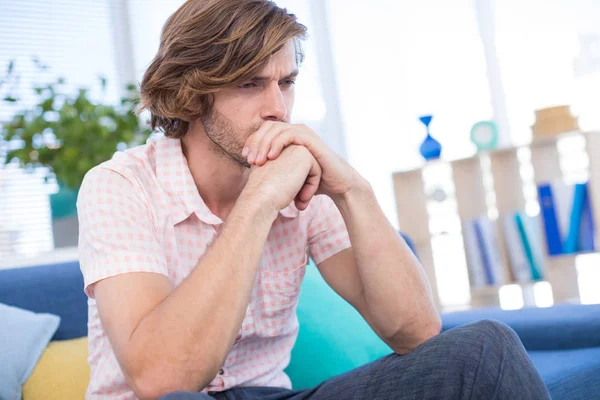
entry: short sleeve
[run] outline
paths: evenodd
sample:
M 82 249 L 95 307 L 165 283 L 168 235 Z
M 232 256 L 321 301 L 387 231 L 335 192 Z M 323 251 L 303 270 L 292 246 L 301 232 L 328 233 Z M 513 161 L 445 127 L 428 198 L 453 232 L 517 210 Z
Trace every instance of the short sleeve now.
M 138 184 L 116 171 L 101 167 L 96 167 L 87 173 L 80 189 L 77 204 L 79 223 L 79 254 L 81 270 L 84 278 L 85 293 L 94 299 L 93 284 L 103 279 L 125 273 L 136 272 L 149 272 L 162 274 L 168 277 L 168 273 L 165 255 L 159 242 L 148 205 Z
M 345 223 L 341 214 L 337 207 L 331 198 L 325 195 L 320 195 L 313 198 L 311 202 L 311 213 L 313 214 L 308 226 L 308 237 L 309 255 L 317 265 L 334 255 L 351 246 L 350 240 Z

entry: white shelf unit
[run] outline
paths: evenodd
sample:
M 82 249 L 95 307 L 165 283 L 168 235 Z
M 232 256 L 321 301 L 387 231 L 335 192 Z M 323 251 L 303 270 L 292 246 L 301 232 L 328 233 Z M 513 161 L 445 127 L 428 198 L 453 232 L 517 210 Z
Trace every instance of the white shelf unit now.
M 590 159 L 589 170 L 589 189 L 596 231 L 596 242 L 598 247 L 600 220 L 600 132 L 573 132 L 542 140 L 538 140 L 524 146 L 499 149 L 487 152 L 478 153 L 470 157 L 451 161 L 439 160 L 428 162 L 418 168 L 394 173 L 392 177 L 396 199 L 399 228 L 413 240 L 422 265 L 434 292 L 436 304 L 441 308 L 431 243 L 430 218 L 427 209 L 427 196 L 423 174 L 424 168 L 433 163 L 445 163 L 452 169 L 452 178 L 455 189 L 455 197 L 458 215 L 461 222 L 489 213 L 490 209 L 486 196 L 488 192 L 484 179 L 482 160 L 489 160 L 489 168 L 493 182 L 492 189 L 495 195 L 495 207 L 499 215 L 510 212 L 525 210 L 526 202 L 523 190 L 524 181 L 522 177 L 518 151 L 520 147 L 528 147 L 531 153 L 531 166 L 533 167 L 535 184 L 563 179 L 557 143 L 559 139 L 581 135 L 586 143 L 586 151 Z M 578 299 L 579 294 L 575 261 L 578 254 L 549 257 L 546 250 L 545 238 L 542 233 L 542 247 L 544 259 L 543 279 L 551 284 L 554 302 L 572 301 Z M 502 285 L 495 285 L 475 288 L 471 286 L 471 307 L 499 305 L 499 291 Z M 505 284 L 516 284 L 509 264 L 501 230 L 501 224 L 497 221 L 499 245 L 504 274 Z M 530 290 L 533 282 L 519 283 L 525 291 Z

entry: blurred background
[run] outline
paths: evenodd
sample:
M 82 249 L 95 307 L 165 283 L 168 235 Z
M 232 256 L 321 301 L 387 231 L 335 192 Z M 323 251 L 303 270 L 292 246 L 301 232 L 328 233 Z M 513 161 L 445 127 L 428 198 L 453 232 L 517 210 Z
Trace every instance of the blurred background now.
M 530 305 L 544 307 L 560 302 L 600 303 L 600 267 L 595 245 L 565 249 L 553 254 L 548 247 L 548 222 L 539 198 L 541 184 L 559 182 L 569 189 L 589 182 L 588 207 L 596 219 L 594 178 L 600 182 L 600 173 L 594 175 L 595 130 L 600 130 L 600 4 L 595 0 L 301 0 L 275 0 L 297 16 L 311 35 L 305 44 L 306 57 L 298 82 L 294 121 L 310 124 L 334 150 L 349 161 L 372 185 L 383 210 L 393 225 L 410 239 L 433 284 L 440 309 L 450 310 L 496 304 L 508 310 Z M 144 143 L 148 136 L 147 115 L 134 118 L 136 87 L 158 47 L 161 28 L 167 17 L 184 2 L 179 0 L 0 0 L 0 269 L 77 258 L 77 217 L 74 204 L 81 179 L 87 170 L 128 147 Z M 530 275 L 519 275 L 519 258 L 502 221 L 506 212 L 521 212 L 532 221 L 531 236 L 520 236 L 517 248 L 526 252 Z M 470 221 L 484 216 L 490 235 L 471 236 Z M 576 200 L 570 198 L 561 241 L 568 241 Z M 573 124 L 558 122 L 542 123 L 542 116 L 560 110 Z M 428 130 L 440 156 L 428 154 Z M 557 106 L 569 106 L 539 115 L 535 111 Z M 478 251 L 469 248 L 470 238 L 477 241 Z M 508 181 L 498 185 L 503 176 L 513 176 Z

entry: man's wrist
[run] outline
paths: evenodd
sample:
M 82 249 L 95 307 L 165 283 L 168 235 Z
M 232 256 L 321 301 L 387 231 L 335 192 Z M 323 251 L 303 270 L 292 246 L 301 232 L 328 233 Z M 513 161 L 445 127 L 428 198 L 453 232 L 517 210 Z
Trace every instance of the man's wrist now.
M 363 199 L 369 196 L 374 196 L 373 190 L 369 182 L 357 173 L 356 173 L 349 186 L 348 190 L 341 194 L 330 196 L 334 202 L 339 207 L 345 204 L 353 202 L 358 199 L 362 198 Z
M 269 198 L 269 196 L 263 191 L 259 189 L 257 190 L 250 190 L 245 188 L 238 199 L 238 201 L 247 212 L 260 218 L 272 222 L 276 219 L 279 212 L 277 208 Z

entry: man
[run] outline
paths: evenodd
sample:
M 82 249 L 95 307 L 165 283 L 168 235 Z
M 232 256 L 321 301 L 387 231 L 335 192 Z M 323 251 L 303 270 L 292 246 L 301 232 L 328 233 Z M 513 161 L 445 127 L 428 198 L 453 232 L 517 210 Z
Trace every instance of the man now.
M 541 399 L 549 395 L 515 334 L 504 325 L 487 321 L 440 334 L 440 320 L 432 302 L 429 286 L 415 258 L 385 218 L 368 183 L 305 126 L 290 124 L 295 82 L 302 56 L 299 44 L 306 30 L 294 17 L 268 0 L 189 0 L 168 20 L 163 30 L 160 47 L 141 84 L 142 106 L 152 113 L 152 125 L 166 135 L 123 153 L 89 172 L 82 186 L 78 203 L 81 228 L 80 249 L 82 271 L 89 300 L 89 359 L 92 371 L 87 399 L 303 399 L 500 398 Z M 298 331 L 295 307 L 309 254 L 330 286 L 359 311 L 394 354 L 328 381 L 310 390 L 290 391 L 291 382 L 284 372 Z

